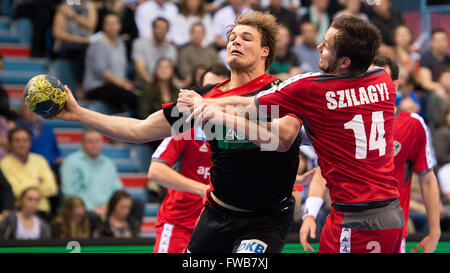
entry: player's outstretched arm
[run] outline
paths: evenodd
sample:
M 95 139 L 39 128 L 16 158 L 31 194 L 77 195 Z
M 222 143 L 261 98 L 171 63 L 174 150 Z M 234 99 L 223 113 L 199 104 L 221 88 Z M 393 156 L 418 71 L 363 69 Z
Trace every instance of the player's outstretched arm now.
M 432 170 L 426 173 L 419 176 L 419 180 L 421 188 L 422 196 L 424 203 L 428 220 L 429 228 L 429 234 L 415 247 L 410 252 L 416 252 L 423 248 L 423 253 L 430 253 L 434 252 L 438 243 L 441 234 L 440 223 L 440 205 L 439 190 L 437 180 L 435 175 Z
M 109 137 L 123 141 L 135 143 L 143 143 L 160 139 L 170 136 L 171 132 L 171 127 L 164 116 L 162 110 L 156 112 L 143 120 L 125 117 L 113 116 L 106 115 L 81 107 L 77 102 L 69 88 L 65 85 L 65 90 L 67 94 L 67 100 L 66 105 L 62 111 L 52 118 L 75 122 L 79 123 L 84 126 L 100 132 Z
M 175 171 L 167 165 L 161 162 L 156 161 L 152 161 L 149 168 L 148 177 L 150 181 L 167 188 L 176 190 L 189 192 L 205 197 L 206 192 L 209 187 L 209 185 L 204 184 L 194 180 L 186 177 Z

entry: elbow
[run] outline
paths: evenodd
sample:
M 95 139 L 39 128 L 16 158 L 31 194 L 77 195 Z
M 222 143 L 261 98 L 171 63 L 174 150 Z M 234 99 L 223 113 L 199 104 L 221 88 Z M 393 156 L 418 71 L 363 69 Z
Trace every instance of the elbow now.
M 161 182 L 160 175 L 162 172 L 161 167 L 159 162 L 151 162 L 150 167 L 148 172 L 147 177 L 150 181 L 159 185 L 161 185 L 160 180 Z
M 287 152 L 291 147 L 295 139 L 296 135 L 292 133 L 287 133 L 289 134 L 283 134 L 279 139 L 278 147 L 277 151 L 280 152 Z
M 148 172 L 147 177 L 151 182 L 156 182 L 158 180 L 158 176 L 157 173 L 158 173 L 156 169 L 158 168 L 154 166 L 157 164 L 153 163 L 149 165 L 151 166 L 150 167 Z

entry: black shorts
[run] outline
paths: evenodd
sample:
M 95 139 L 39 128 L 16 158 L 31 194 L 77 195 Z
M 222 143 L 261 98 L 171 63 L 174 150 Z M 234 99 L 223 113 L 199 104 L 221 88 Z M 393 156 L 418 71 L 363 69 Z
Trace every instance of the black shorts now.
M 216 204 L 213 200 L 209 199 L 211 203 L 206 205 L 191 236 L 186 252 L 195 253 L 281 253 L 293 224 L 294 203 L 292 196 L 286 206 L 278 211 L 267 213 L 239 212 L 233 211 Z

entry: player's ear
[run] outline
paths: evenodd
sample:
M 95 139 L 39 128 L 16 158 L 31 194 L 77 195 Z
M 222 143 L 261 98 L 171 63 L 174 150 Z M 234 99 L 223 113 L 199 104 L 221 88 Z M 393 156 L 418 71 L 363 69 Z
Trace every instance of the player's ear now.
M 268 57 L 268 56 L 270 52 L 270 50 L 268 46 L 264 46 L 262 49 L 261 53 L 261 57 Z
M 350 68 L 351 60 L 349 57 L 342 57 L 338 59 L 338 67 L 339 67 L 341 71 L 345 71 L 349 69 Z

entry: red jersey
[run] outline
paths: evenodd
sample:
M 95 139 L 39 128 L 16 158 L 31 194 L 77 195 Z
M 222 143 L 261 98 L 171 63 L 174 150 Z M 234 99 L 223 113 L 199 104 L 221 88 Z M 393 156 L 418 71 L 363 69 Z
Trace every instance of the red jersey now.
M 280 117 L 290 114 L 294 114 L 300 117 L 313 143 L 314 148 L 318 156 L 318 164 L 327 183 L 332 202 L 347 203 L 357 203 L 389 199 L 398 197 L 397 182 L 393 175 L 394 166 L 393 149 L 393 132 L 395 87 L 390 77 L 381 69 L 374 69 L 364 74 L 355 76 L 330 75 L 319 73 L 310 73 L 297 75 L 270 89 L 257 95 L 255 101 L 257 105 L 268 106 L 267 110 L 273 118 L 278 107 Z
M 171 166 L 179 159 L 181 159 L 181 168 L 179 173 L 186 177 L 205 184 L 209 184 L 211 162 L 210 157 L 210 147 L 207 141 L 201 140 L 197 140 L 191 135 L 191 139 L 185 137 L 186 134 L 194 134 L 192 129 L 182 134 L 176 136 L 165 138 L 152 156 L 152 161 L 159 161 Z M 196 221 L 203 207 L 203 198 L 196 194 L 172 189 L 168 189 L 167 194 L 160 207 L 157 215 L 158 221 L 182 226 L 189 229 L 194 229 Z
M 409 213 L 409 207 L 411 188 L 411 177 L 412 171 L 420 174 L 430 171 L 434 165 L 434 158 L 432 154 L 432 150 L 431 141 L 427 126 L 419 115 L 415 114 L 411 114 L 403 111 L 398 111 L 394 123 L 394 155 L 395 169 L 394 176 L 399 182 L 398 188 L 400 195 L 399 199 L 405 218 L 405 224 L 403 233 L 403 237 L 408 237 L 407 228 Z

